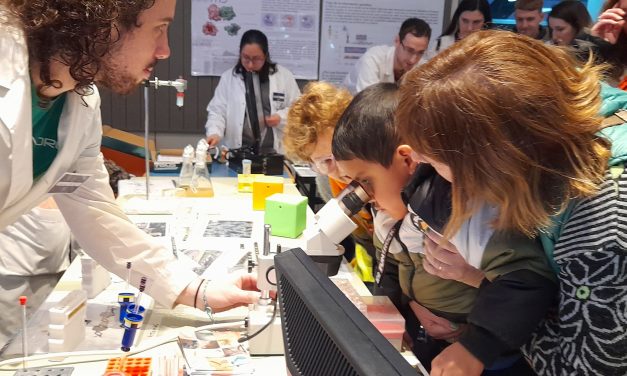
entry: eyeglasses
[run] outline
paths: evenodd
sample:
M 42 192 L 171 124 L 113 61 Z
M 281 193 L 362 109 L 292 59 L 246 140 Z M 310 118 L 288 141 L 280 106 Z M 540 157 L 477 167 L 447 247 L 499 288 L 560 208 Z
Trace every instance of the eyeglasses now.
M 403 43 L 404 42 L 400 41 L 400 44 L 403 49 L 404 52 L 409 55 L 413 57 L 415 57 L 419 59 L 424 55 L 424 51 L 417 51 L 410 47 L 406 47 Z
M 242 62 L 243 63 L 249 63 L 256 64 L 265 61 L 265 56 L 258 56 L 252 57 L 245 55 L 241 54 L 240 59 Z
M 330 171 L 334 170 L 336 166 L 336 162 L 332 154 L 330 155 L 317 158 L 312 158 L 309 164 L 312 169 L 316 172 L 323 175 L 328 175 Z

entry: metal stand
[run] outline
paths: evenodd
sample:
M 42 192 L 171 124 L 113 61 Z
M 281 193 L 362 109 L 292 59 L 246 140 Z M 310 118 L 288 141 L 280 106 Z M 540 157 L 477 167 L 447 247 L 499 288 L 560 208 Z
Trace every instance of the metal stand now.
M 145 120 L 144 124 L 145 152 L 145 168 L 146 196 L 146 200 L 149 200 L 150 192 L 150 179 L 149 166 L 150 160 L 149 137 L 149 94 L 148 90 L 151 86 L 157 89 L 161 86 L 167 86 L 174 87 L 177 91 L 177 106 L 182 107 L 183 105 L 183 94 L 187 87 L 187 81 L 181 78 L 173 81 L 169 80 L 166 81 L 155 78 L 156 79 L 145 82 L 144 91 L 144 104 Z

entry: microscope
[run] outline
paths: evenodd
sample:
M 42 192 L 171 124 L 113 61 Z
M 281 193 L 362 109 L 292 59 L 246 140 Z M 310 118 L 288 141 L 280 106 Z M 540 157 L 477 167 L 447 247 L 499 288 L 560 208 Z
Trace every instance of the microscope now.
M 344 252 L 344 248 L 339 243 L 356 229 L 357 225 L 353 221 L 351 217 L 359 212 L 371 199 L 359 183 L 352 181 L 337 197 L 330 200 L 318 212 L 314 217 L 314 224 L 307 227 L 303 234 L 304 250 L 328 276 L 336 275 L 339 269 Z M 264 225 L 264 233 L 263 248 L 261 252 L 255 251 L 256 261 L 249 260 L 249 271 L 253 267 L 257 267 L 257 286 L 261 292 L 261 297 L 258 303 L 249 311 L 248 320 L 248 333 L 242 340 L 249 340 L 249 350 L 252 355 L 280 355 L 284 354 L 280 319 L 277 315 L 276 301 L 271 300 L 270 292 L 277 290 L 277 282 L 274 267 L 274 257 L 276 253 L 271 253 L 270 238 L 270 225 Z M 281 251 L 281 247 L 277 246 L 277 254 Z

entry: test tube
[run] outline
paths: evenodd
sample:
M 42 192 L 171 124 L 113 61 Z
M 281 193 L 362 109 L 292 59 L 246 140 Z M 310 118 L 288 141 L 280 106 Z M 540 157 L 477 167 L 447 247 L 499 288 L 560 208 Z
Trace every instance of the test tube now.
M 130 282 L 131 276 L 131 268 L 132 264 L 131 262 L 127 262 L 126 266 L 127 270 L 126 285 L 126 291 L 130 290 L 129 289 Z
M 26 308 L 27 297 L 25 296 L 19 296 L 19 302 L 22 308 L 22 340 L 23 362 L 23 369 L 26 370 L 26 358 L 28 357 L 27 332 Z
M 142 294 L 145 289 L 146 283 L 146 278 L 145 276 L 141 278 L 140 282 L 139 291 L 135 304 L 134 314 L 138 314 L 140 305 L 141 305 L 141 298 Z

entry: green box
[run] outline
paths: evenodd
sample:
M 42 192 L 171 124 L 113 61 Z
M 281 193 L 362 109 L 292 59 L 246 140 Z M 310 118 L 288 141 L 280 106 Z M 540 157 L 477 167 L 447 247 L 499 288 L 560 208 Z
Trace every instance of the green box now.
M 308 201 L 306 197 L 296 195 L 276 193 L 266 198 L 264 223 L 271 225 L 271 235 L 290 238 L 297 238 L 302 233 L 306 226 L 307 205 Z

